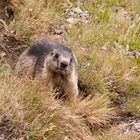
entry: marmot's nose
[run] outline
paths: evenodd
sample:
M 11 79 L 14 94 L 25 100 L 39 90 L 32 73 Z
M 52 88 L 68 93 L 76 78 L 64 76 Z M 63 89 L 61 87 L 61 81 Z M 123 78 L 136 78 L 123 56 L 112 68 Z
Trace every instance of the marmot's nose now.
M 68 65 L 69 64 L 65 61 L 63 61 L 62 63 L 61 61 L 61 66 L 59 66 L 63 69 L 66 69 Z

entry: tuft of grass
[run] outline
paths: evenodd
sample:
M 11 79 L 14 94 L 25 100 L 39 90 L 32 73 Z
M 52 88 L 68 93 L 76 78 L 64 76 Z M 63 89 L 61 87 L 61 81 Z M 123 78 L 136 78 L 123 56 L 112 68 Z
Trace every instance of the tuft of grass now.
M 5 64 L 1 64 L 0 69 L 0 86 L 1 84 L 0 93 L 0 97 L 1 101 L 0 106 L 0 117 L 4 116 L 10 116 L 12 119 L 20 124 L 26 125 L 27 129 L 26 135 L 28 139 L 56 139 L 54 138 L 63 139 L 84 139 L 94 139 L 90 129 L 92 125 L 93 129 L 94 128 L 98 127 L 98 129 L 103 126 L 113 118 L 115 114 L 114 108 L 109 107 L 110 103 L 109 99 L 104 95 L 92 97 L 88 97 L 84 99 L 80 99 L 75 102 L 71 103 L 63 102 L 59 99 L 54 99 L 54 93 L 50 93 L 47 88 L 40 84 L 33 81 L 23 81 L 12 75 L 12 72 L 9 66 Z
M 103 95 L 97 95 L 93 97 L 89 96 L 85 98 L 80 100 L 72 106 L 72 111 L 76 113 L 76 114 L 80 114 L 84 119 L 86 123 L 87 124 L 93 127 L 94 131 L 95 132 L 97 128 L 99 129 L 109 123 L 112 118 L 114 118 L 117 112 L 117 111 L 114 110 L 114 108 L 110 107 L 110 102 L 107 96 Z

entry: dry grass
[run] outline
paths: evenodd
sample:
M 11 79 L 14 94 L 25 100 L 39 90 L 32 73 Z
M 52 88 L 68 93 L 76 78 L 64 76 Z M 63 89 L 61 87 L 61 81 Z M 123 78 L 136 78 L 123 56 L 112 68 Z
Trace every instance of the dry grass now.
M 93 139 L 89 126 L 94 128 L 98 127 L 99 128 L 104 125 L 114 117 L 115 111 L 109 105 L 110 103 L 108 98 L 104 96 L 100 96 L 92 98 L 83 99 L 73 103 L 65 103 L 58 99 L 55 99 L 52 94 L 47 89 L 47 88 L 35 83 L 32 81 L 28 81 L 24 82 L 18 79 L 12 75 L 9 66 L 5 64 L 1 64 L 0 69 L 0 86 L 1 84 L 0 93 L 0 97 L 1 101 L 0 106 L 0 116 L 2 117 L 3 115 L 10 116 L 12 119 L 20 124 L 23 124 L 27 126 L 27 135 L 28 139 L 56 139 L 54 138 L 61 139 L 84 139 Z
M 86 124 L 91 125 L 89 126 L 93 126 L 90 128 L 94 129 L 94 132 L 98 128 L 102 127 L 108 124 L 112 118 L 115 118 L 116 112 L 114 108 L 110 107 L 109 108 L 110 103 L 109 98 L 108 100 L 107 96 L 103 95 L 102 96 L 97 95 L 93 97 L 89 96 L 83 99 L 78 101 L 78 102 L 71 106 L 72 112 L 76 112 L 74 113 L 79 114 L 84 118 Z M 96 128 L 95 130 L 94 128 Z

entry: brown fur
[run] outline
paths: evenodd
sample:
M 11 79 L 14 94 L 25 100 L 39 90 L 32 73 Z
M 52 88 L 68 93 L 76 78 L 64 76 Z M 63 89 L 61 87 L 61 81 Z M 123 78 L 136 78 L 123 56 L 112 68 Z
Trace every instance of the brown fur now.
M 67 72 L 65 73 L 64 74 L 62 70 L 60 73 L 57 69 L 56 71 L 55 68 L 52 61 L 53 61 L 51 53 L 56 53 L 60 51 L 61 52 L 62 48 L 61 49 L 57 51 L 57 49 L 53 49 L 53 51 L 52 51 L 44 57 L 46 59 L 43 61 L 44 60 L 38 61 L 44 65 L 40 68 L 40 65 L 39 65 L 37 70 L 35 71 L 36 66 L 37 62 L 37 56 L 31 55 L 28 54 L 29 50 L 32 46 L 31 46 L 22 53 L 19 58 L 15 68 L 15 73 L 20 76 L 23 76 L 29 78 L 33 78 L 33 73 L 35 72 L 35 76 L 34 79 L 40 81 L 42 81 L 52 89 L 50 90 L 55 90 L 53 89 L 57 88 L 57 83 L 59 83 L 59 81 L 62 81 L 64 86 L 64 92 L 70 101 L 74 101 L 77 98 L 78 94 L 78 79 L 77 66 L 77 62 L 76 58 L 74 54 L 70 52 L 73 55 L 71 56 L 67 55 L 67 51 L 66 53 L 63 57 L 63 53 L 65 53 L 65 51 L 61 53 L 60 58 L 59 61 L 63 62 L 63 63 L 68 65 Z M 72 57 L 72 61 L 70 64 L 70 58 L 68 57 Z M 41 56 L 40 53 L 39 55 Z M 58 47 L 59 49 L 59 46 Z M 69 52 L 68 53 L 69 55 Z
M 31 57 L 26 54 L 28 50 L 25 50 L 20 56 L 16 65 L 15 70 L 15 74 L 18 76 L 24 76 L 26 78 L 31 78 L 32 80 L 32 74 L 35 66 L 36 60 L 36 58 L 35 57 Z

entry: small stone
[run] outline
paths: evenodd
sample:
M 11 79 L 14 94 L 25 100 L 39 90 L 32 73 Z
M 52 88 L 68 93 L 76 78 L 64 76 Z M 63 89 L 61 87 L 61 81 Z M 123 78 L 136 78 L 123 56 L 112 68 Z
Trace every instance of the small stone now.
M 75 13 L 71 11 L 69 14 L 71 16 L 75 16 Z
M 76 19 L 74 18 L 68 18 L 67 21 L 72 24 L 76 22 Z
M 81 47 L 82 52 L 83 51 L 85 51 L 87 50 L 83 47 Z
M 85 66 L 90 66 L 91 64 L 92 63 L 87 63 L 88 64 Z
M 64 24 L 58 24 L 58 26 L 57 24 L 55 28 L 54 26 L 54 34 L 56 35 L 60 35 L 64 33 L 66 29 Z
M 136 123 L 134 124 L 135 128 L 140 130 L 140 123 Z
M 89 15 L 87 10 L 84 12 Z
M 101 50 L 107 51 L 107 47 L 104 46 L 100 48 L 103 49 Z
M 78 7 L 75 8 L 73 8 L 73 12 L 80 14 L 84 12 Z
M 31 12 L 34 10 L 31 8 L 28 10 Z
M 55 29 L 54 33 L 58 35 L 60 35 L 64 32 L 63 31 L 59 29 Z
M 88 17 L 90 15 L 87 13 L 82 13 L 82 16 Z
M 84 23 L 85 22 L 87 21 L 86 17 L 82 16 L 81 19 Z
M 19 140 L 26 140 L 24 139 L 26 138 L 23 137 L 19 138 Z
M 6 56 L 6 53 L 1 50 L 0 51 L 0 58 L 4 58 L 2 57 Z
M 11 33 L 13 34 L 14 32 L 12 29 Z
M 5 140 L 4 135 L 3 133 L 1 136 L 0 134 L 0 140 Z
M 136 54 L 136 57 L 140 57 L 140 52 L 136 52 L 135 56 Z

